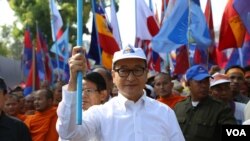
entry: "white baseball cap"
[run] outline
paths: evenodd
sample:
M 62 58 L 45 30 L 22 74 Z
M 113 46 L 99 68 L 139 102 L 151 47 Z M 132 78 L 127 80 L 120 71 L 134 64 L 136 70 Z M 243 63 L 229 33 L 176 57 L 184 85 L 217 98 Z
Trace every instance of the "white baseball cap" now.
M 210 80 L 210 87 L 212 87 L 216 85 L 218 85 L 224 83 L 230 83 L 230 82 L 229 78 L 225 75 L 221 73 L 214 73 L 216 74 L 212 75 L 212 78 Z
M 136 58 L 146 60 L 146 57 L 144 51 L 143 52 L 142 48 L 136 48 L 130 45 L 128 45 L 128 46 L 121 50 L 114 53 L 114 54 L 112 62 L 112 66 L 114 66 L 114 65 L 117 61 L 125 59 Z

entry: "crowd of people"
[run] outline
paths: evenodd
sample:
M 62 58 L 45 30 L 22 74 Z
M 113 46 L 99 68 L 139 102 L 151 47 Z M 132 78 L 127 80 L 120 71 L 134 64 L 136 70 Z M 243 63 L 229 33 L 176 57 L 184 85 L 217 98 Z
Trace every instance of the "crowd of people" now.
M 250 67 L 231 66 L 225 70 L 221 69 L 217 66 L 213 66 L 210 70 L 201 65 L 197 65 L 191 66 L 181 80 L 173 76 L 169 71 L 161 72 L 149 77 L 146 57 L 142 49 L 129 46 L 114 53 L 111 71 L 101 66 L 97 66 L 91 70 L 87 70 L 83 49 L 79 47 L 74 47 L 72 51 L 72 56 L 69 58 L 70 78 L 67 83 L 60 81 L 56 82 L 52 87 L 45 85 L 27 96 L 23 97 L 23 88 L 19 86 L 8 92 L 4 78 L 0 78 L 0 140 L 9 141 L 95 141 L 101 140 L 106 141 L 150 141 L 154 140 L 161 141 L 218 141 L 221 139 L 222 125 L 235 125 L 250 124 Z M 85 75 L 82 80 L 83 88 L 82 110 L 83 112 L 81 125 L 76 125 L 76 80 L 78 71 L 83 71 Z

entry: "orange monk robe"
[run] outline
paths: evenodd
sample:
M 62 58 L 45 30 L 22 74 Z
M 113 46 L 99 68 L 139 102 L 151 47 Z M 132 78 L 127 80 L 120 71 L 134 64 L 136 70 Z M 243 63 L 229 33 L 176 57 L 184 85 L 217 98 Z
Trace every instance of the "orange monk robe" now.
M 178 102 L 186 98 L 186 97 L 181 96 L 173 94 L 167 97 L 159 97 L 157 100 L 167 105 L 171 108 L 173 108 L 177 102 Z
M 16 117 L 22 121 L 26 121 L 25 120 L 27 116 L 22 114 L 18 114 Z
M 54 106 L 46 111 L 42 112 L 36 112 L 34 113 L 36 114 L 27 116 L 26 120 L 24 121 L 30 130 L 32 138 L 32 141 L 57 141 L 58 139 L 58 134 L 56 130 L 56 124 L 57 118 L 56 109 Z
M 25 113 L 26 117 L 28 115 L 34 115 L 35 114 L 35 110 L 27 110 Z

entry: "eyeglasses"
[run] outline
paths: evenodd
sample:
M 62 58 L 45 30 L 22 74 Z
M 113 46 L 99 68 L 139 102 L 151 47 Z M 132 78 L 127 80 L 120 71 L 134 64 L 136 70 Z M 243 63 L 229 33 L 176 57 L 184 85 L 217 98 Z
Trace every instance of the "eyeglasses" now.
M 99 90 L 93 89 L 85 89 L 83 90 L 84 94 L 92 94 L 98 91 Z
M 122 68 L 118 69 L 114 69 L 114 71 L 118 72 L 118 75 L 121 77 L 128 77 L 131 72 L 132 72 L 134 76 L 139 77 L 143 75 L 145 70 L 145 68 L 139 68 L 141 67 L 134 69 L 128 69 Z

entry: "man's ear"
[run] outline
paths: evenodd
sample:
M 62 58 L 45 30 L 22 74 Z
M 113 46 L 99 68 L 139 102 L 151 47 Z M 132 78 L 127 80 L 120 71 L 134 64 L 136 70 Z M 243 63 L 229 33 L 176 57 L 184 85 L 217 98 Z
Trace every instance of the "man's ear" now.
M 113 80 L 114 85 L 115 83 L 114 79 L 115 77 L 115 71 L 113 70 L 112 69 L 111 73 Z

